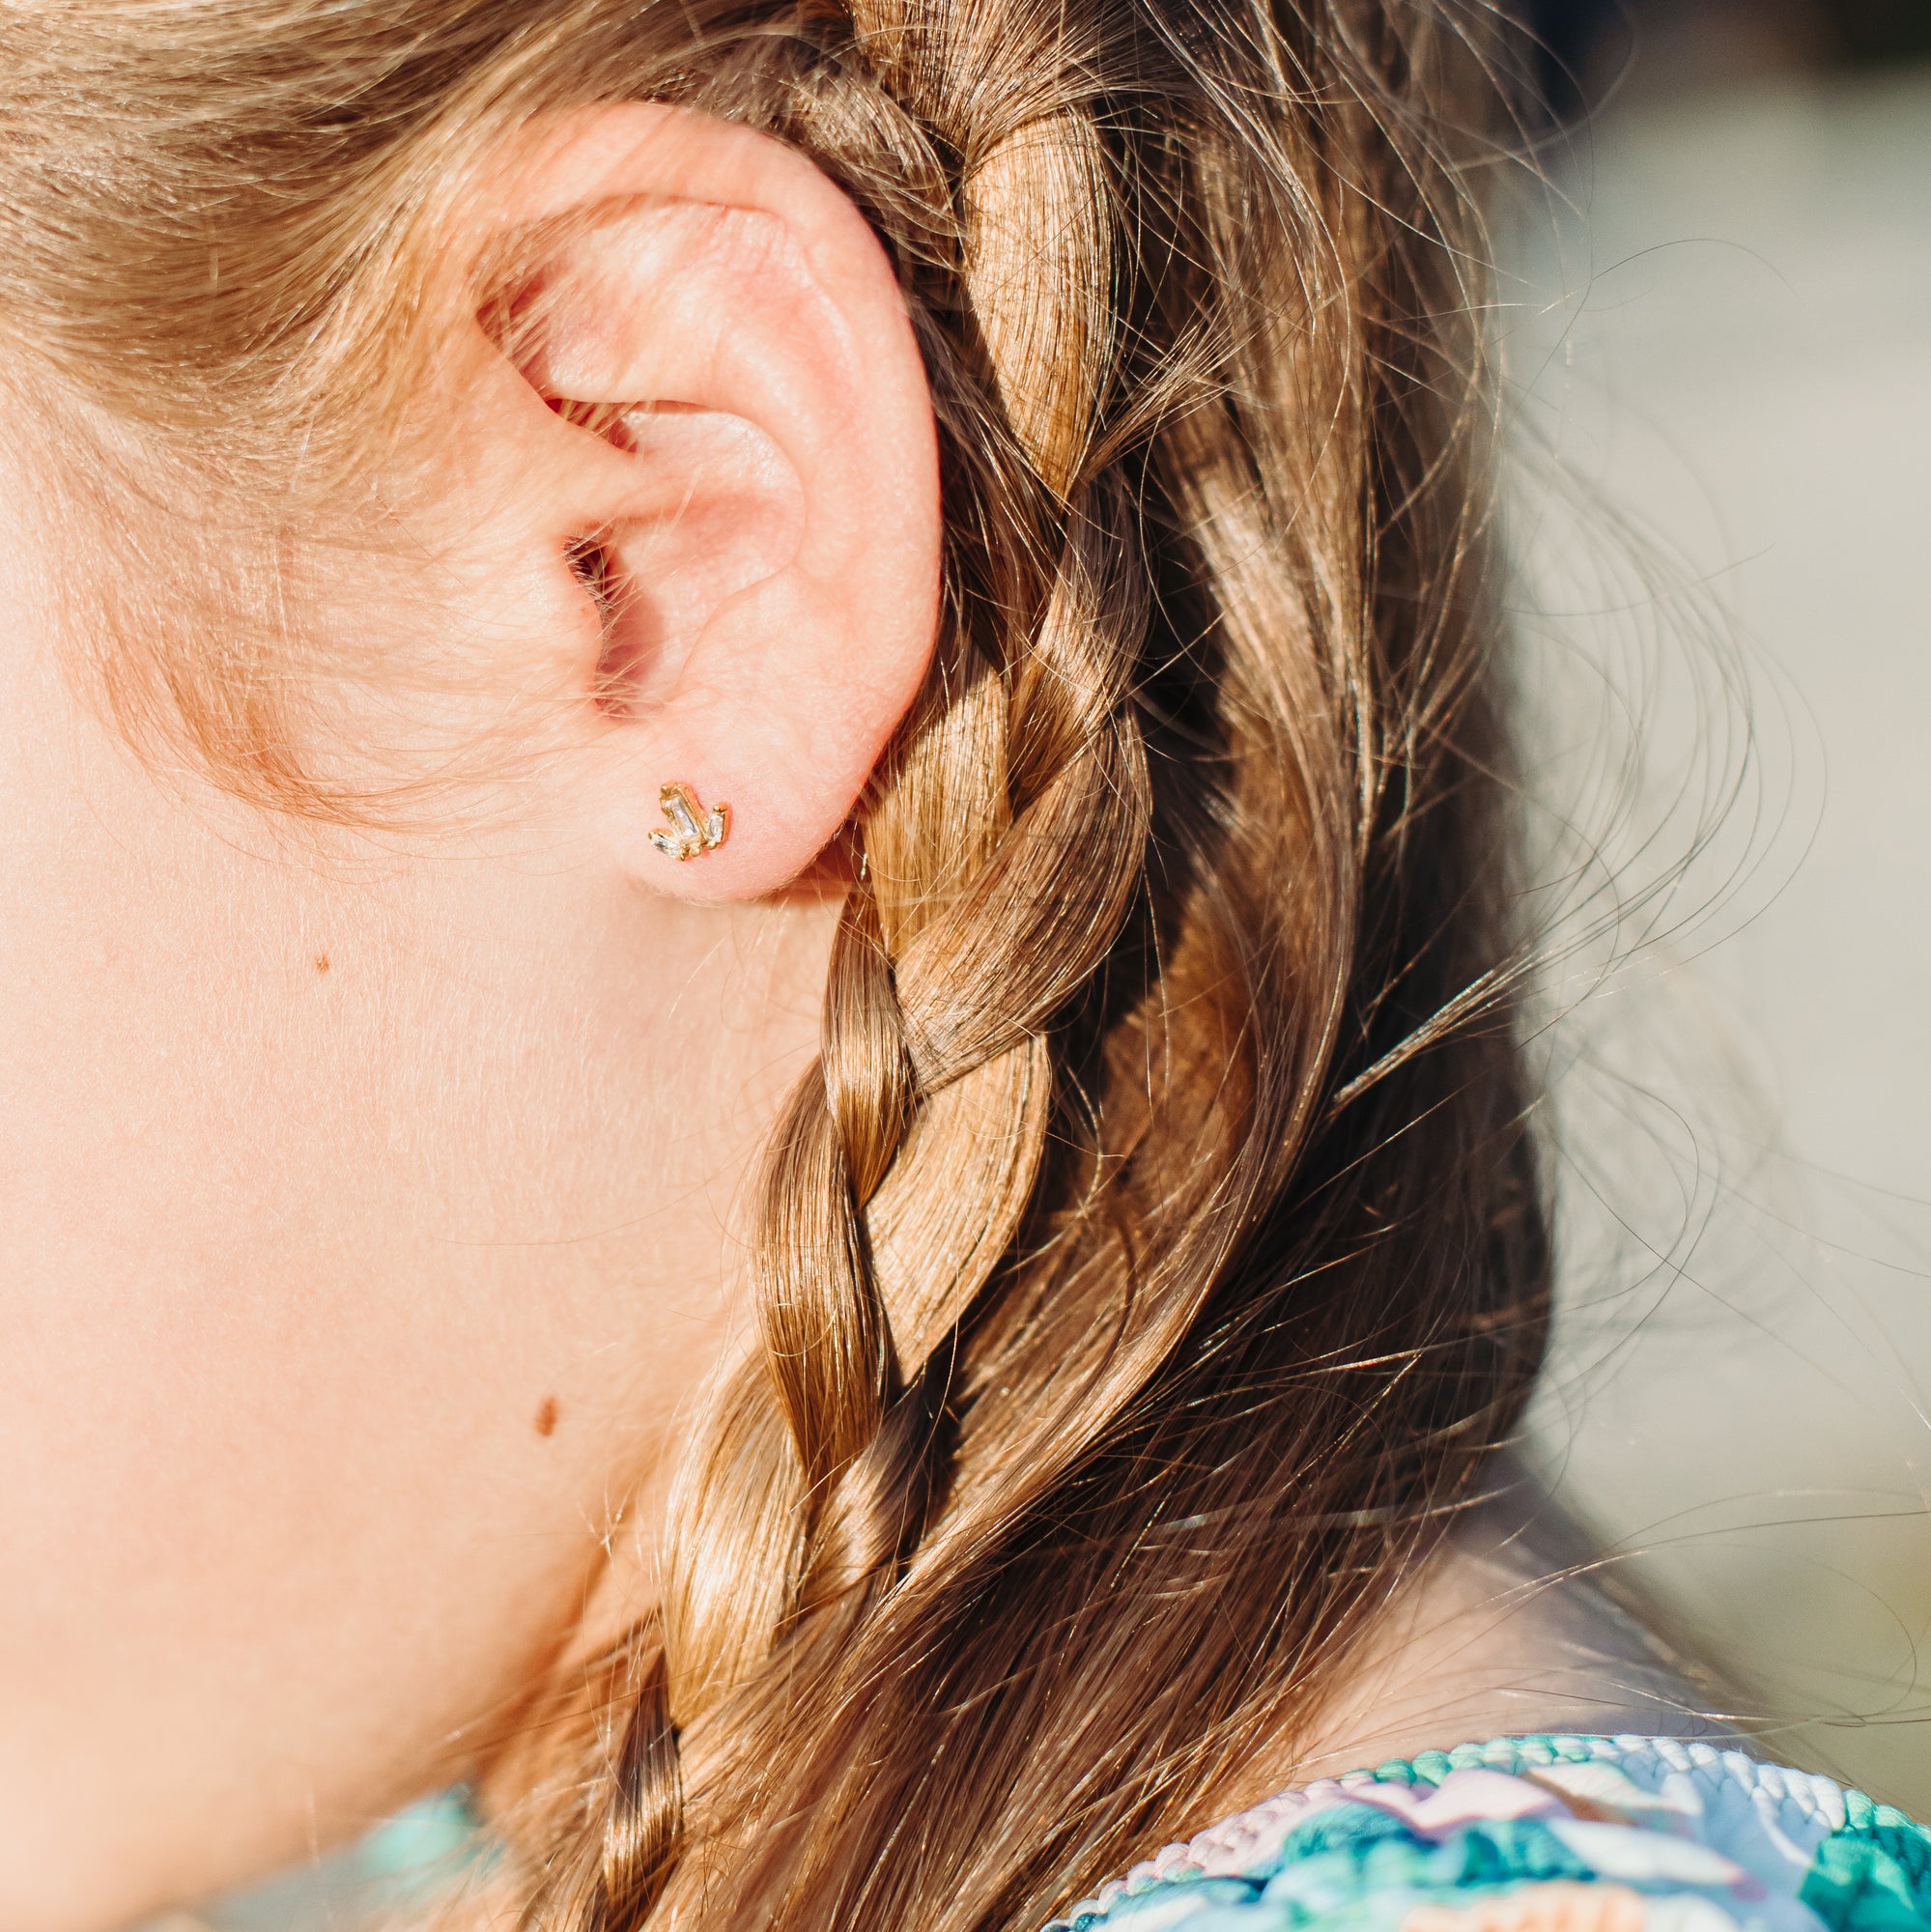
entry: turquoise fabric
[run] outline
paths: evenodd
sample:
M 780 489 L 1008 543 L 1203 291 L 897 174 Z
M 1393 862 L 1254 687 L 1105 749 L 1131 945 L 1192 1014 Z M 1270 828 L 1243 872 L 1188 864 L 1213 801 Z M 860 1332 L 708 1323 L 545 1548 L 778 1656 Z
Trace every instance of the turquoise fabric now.
M 1824 1778 L 1701 1743 L 1636 1737 L 1529 1736 L 1438 1750 L 1288 1792 L 1147 1861 L 1045 1929 L 1052 1932 L 1931 1932 L 1931 1833 L 1899 1811 Z

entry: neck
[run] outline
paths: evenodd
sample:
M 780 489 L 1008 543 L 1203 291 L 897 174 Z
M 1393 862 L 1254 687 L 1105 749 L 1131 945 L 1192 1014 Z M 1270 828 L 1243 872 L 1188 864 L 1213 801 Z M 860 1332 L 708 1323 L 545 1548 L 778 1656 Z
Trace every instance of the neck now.
M 1468 1513 L 1387 1602 L 1312 1731 L 1290 1740 L 1270 1740 L 1235 1780 L 1239 1796 L 1223 1809 L 1238 1809 L 1292 1784 L 1490 1737 L 1555 1732 L 1734 1738 L 1735 1733 L 1710 1714 L 1708 1686 L 1698 1687 L 1696 1667 L 1674 1655 L 1618 1587 L 1576 1526 L 1534 1478 L 1511 1463 L 1497 1468 L 1494 1495 Z

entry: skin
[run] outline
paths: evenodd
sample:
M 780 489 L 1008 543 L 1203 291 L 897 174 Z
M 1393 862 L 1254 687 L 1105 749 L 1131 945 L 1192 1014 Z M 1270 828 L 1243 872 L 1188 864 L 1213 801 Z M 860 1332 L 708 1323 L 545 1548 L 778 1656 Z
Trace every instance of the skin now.
M 581 215 L 540 267 L 547 327 L 511 360 L 468 312 L 452 314 L 392 497 L 413 567 L 320 570 L 316 619 L 338 644 L 445 653 L 421 700 L 351 679 L 318 755 L 440 779 L 436 811 L 401 830 L 298 824 L 241 802 L 182 761 L 136 757 L 80 669 L 33 436 L 0 426 L 0 1924 L 106 1932 L 345 1837 L 439 1780 L 487 1768 L 559 1662 L 618 1631 L 650 1591 L 652 1507 L 694 1393 L 732 1344 L 750 1176 L 784 1094 L 814 1051 L 835 899 L 798 882 L 843 820 L 924 672 L 936 612 L 939 519 L 930 404 L 891 271 L 855 211 L 796 156 L 741 130 L 639 107 L 601 111 L 511 154 L 467 244 Z M 1458 1734 L 1491 1722 L 1503 1616 L 1482 1550 L 1447 1557 L 1314 1754 L 1400 1734 L 1448 1698 Z M 666 778 L 735 807 L 728 844 L 685 867 L 648 846 Z M 601 611 L 567 561 L 585 531 L 605 536 L 619 590 Z M 603 441 L 545 406 L 556 394 L 631 410 L 627 434 Z M 488 785 L 445 753 L 489 737 Z M 1256 1761 L 1250 1783 L 1283 1782 L 1301 1747 Z

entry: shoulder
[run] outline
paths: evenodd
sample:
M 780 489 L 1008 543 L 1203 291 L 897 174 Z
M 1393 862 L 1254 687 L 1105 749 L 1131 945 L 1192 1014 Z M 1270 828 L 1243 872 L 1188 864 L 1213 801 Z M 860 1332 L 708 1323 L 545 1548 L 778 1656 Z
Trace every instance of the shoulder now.
M 1931 1932 L 1931 1833 L 1902 1813 L 1824 1778 L 1702 1743 L 1630 1737 L 1529 1737 L 1434 1751 L 1286 1793 L 1145 1862 L 1047 1928 L 1047 1932 Z

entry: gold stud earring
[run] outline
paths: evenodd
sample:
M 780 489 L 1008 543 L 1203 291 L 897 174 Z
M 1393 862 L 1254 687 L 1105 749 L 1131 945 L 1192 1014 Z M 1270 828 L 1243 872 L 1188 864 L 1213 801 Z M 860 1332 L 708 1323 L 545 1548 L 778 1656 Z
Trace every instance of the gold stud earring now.
M 650 844 L 669 858 L 687 862 L 723 844 L 728 837 L 731 819 L 730 805 L 721 802 L 705 812 L 694 790 L 679 781 L 664 783 L 659 794 L 660 807 L 671 829 L 649 834 Z

